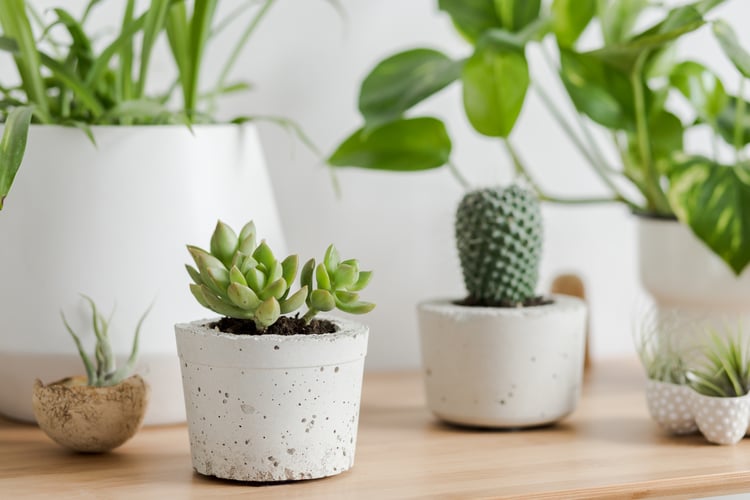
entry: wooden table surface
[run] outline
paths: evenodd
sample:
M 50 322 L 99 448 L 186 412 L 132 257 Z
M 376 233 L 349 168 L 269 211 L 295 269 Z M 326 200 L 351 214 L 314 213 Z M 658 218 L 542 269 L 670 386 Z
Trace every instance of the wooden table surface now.
M 657 496 L 691 497 L 750 491 L 750 438 L 736 446 L 724 447 L 707 444 L 700 435 L 669 438 L 648 417 L 643 395 L 644 378 L 635 362 L 616 361 L 597 364 L 587 376 L 583 399 L 576 413 L 556 426 L 524 431 L 483 431 L 462 429 L 439 424 L 424 407 L 421 380 L 417 373 L 366 374 L 356 464 L 353 470 L 333 478 L 270 486 L 257 486 L 205 478 L 192 472 L 186 427 L 145 428 L 124 446 L 110 454 L 98 456 L 70 454 L 47 439 L 36 427 L 0 420 L 0 499 L 42 497 L 136 499 L 219 498 L 244 495 L 254 498 L 463 498 L 521 496 L 536 498 L 623 498 Z

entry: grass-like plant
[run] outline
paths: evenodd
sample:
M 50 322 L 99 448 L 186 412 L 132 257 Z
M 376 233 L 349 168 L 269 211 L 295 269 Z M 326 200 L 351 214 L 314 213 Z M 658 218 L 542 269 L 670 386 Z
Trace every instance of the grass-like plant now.
M 736 334 L 722 335 L 713 330 L 709 330 L 709 339 L 704 352 L 705 359 L 697 366 L 688 370 L 686 374 L 688 383 L 694 390 L 703 395 L 717 397 L 738 397 L 746 395 L 750 390 L 750 360 L 747 341 L 740 329 Z
M 0 50 L 12 55 L 18 75 L 0 75 L 0 122 L 6 123 L 0 150 L 0 207 L 9 190 L 23 155 L 29 122 L 73 126 L 83 130 L 94 140 L 90 125 L 134 125 L 193 124 L 214 122 L 217 99 L 226 94 L 250 89 L 249 82 L 229 80 L 241 52 L 276 0 L 244 0 L 236 2 L 234 9 L 219 17 L 217 0 L 152 0 L 148 2 L 122 1 L 123 11 L 120 25 L 107 37 L 94 35 L 89 26 L 90 14 L 102 0 L 89 0 L 79 17 L 62 6 L 48 12 L 51 19 L 39 12 L 26 0 L 1 0 L 0 5 Z M 207 48 L 230 24 L 244 22 L 243 28 L 227 52 L 221 69 L 210 84 L 203 80 L 201 72 Z M 152 61 L 157 41 L 166 36 L 175 74 L 173 82 L 160 89 L 155 89 Z M 310 146 L 309 142 L 293 122 L 277 117 L 246 116 L 235 118 L 234 122 L 268 119 L 289 129 Z
M 677 332 L 678 318 L 660 319 L 654 310 L 644 315 L 640 324 L 634 331 L 634 337 L 637 353 L 649 379 L 667 383 L 682 385 L 687 384 L 687 364 L 681 350 L 675 344 L 675 336 Z
M 92 317 L 92 325 L 96 340 L 93 362 L 86 352 L 79 337 L 72 328 L 61 311 L 61 314 L 65 327 L 74 340 L 87 374 L 87 385 L 98 387 L 115 386 L 131 375 L 137 361 L 139 338 L 142 325 L 152 307 L 147 309 L 138 321 L 135 331 L 131 352 L 126 363 L 118 370 L 109 337 L 109 326 L 112 316 L 107 318 L 100 312 L 95 303 L 90 297 L 83 296 L 90 306 Z

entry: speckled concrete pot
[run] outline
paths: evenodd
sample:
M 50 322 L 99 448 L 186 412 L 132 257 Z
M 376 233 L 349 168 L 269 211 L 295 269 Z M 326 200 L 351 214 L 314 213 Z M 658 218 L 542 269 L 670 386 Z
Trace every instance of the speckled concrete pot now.
M 583 370 L 586 317 L 586 304 L 578 298 L 555 295 L 553 304 L 524 308 L 492 308 L 459 306 L 446 299 L 421 303 L 418 308 L 424 375 L 428 407 L 436 416 L 450 423 L 480 427 L 511 428 L 535 426 L 555 422 L 573 411 L 579 399 Z
M 722 445 L 732 445 L 738 443 L 746 434 L 750 420 L 750 394 L 740 397 L 728 398 L 705 396 L 695 391 L 691 391 L 690 405 L 699 430 L 709 442 Z
M 39 426 L 49 437 L 59 444 L 74 451 L 95 453 L 108 451 L 122 445 L 136 433 L 143 421 L 149 398 L 149 387 L 140 376 L 134 375 L 114 386 L 106 387 L 96 387 L 86 386 L 86 377 L 72 377 L 47 385 L 38 380 L 34 382 L 32 401 L 33 411 Z
M 646 387 L 646 396 L 647 404 L 651 417 L 663 428 L 674 434 L 689 434 L 698 430 L 691 408 L 691 395 L 694 391 L 687 386 L 662 382 L 648 379 Z
M 243 336 L 220 332 L 205 327 L 213 321 L 205 320 L 175 326 L 177 344 L 181 365 L 193 467 L 201 474 L 236 480 L 269 482 L 319 478 L 338 474 L 352 468 L 354 461 L 364 361 L 367 347 L 368 328 L 358 323 L 326 316 L 340 328 L 334 334 L 281 336 L 277 335 Z

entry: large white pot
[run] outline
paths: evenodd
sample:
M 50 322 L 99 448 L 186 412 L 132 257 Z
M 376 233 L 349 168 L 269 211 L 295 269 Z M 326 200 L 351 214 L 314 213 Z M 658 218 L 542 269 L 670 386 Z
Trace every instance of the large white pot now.
M 586 305 L 578 298 L 555 295 L 553 304 L 522 308 L 499 308 L 459 306 L 448 300 L 427 301 L 418 306 L 424 374 L 428 408 L 438 417 L 450 423 L 484 427 L 525 427 L 547 424 L 559 420 L 574 410 L 580 395 L 583 371 L 586 321 Z
M 127 356 L 137 320 L 152 301 L 156 302 L 142 330 L 139 371 L 152 387 L 152 401 L 145 420 L 149 424 L 185 421 L 178 363 L 171 328 L 181 317 L 198 316 L 202 310 L 191 296 L 183 263 L 190 261 L 184 245 L 204 241 L 219 217 L 234 226 L 253 219 L 275 248 L 284 247 L 278 214 L 256 131 L 252 126 L 198 125 L 190 132 L 185 126 L 92 127 L 97 144 L 95 148 L 79 130 L 53 126 L 32 126 L 26 156 L 0 217 L 0 317 L 3 323 L 0 332 L 0 413 L 16 419 L 33 421 L 30 393 L 35 378 L 49 381 L 84 372 L 73 343 L 60 320 L 61 309 L 78 332 L 87 332 L 84 343 L 93 349 L 89 312 L 79 293 L 90 295 L 107 312 L 117 305 L 111 332 L 117 356 Z
M 638 217 L 640 275 L 642 284 L 654 300 L 659 321 L 668 321 L 670 329 L 679 329 L 680 338 L 675 340 L 678 348 L 687 348 L 701 341 L 703 332 L 694 328 L 699 324 L 706 324 L 722 330 L 728 326 L 735 329 L 741 324 L 750 325 L 750 269 L 746 269 L 739 277 L 684 225 L 675 221 L 644 217 Z
M 352 468 L 354 461 L 364 363 L 367 348 L 368 328 L 358 323 L 329 317 L 340 328 L 336 333 L 321 335 L 234 335 L 207 328 L 209 319 L 175 326 L 182 373 L 193 467 L 201 474 L 236 480 L 269 482 L 319 478 L 338 474 Z

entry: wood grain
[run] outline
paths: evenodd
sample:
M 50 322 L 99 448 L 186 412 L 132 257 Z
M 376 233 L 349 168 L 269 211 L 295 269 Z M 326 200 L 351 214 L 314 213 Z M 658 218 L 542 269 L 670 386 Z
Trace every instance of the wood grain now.
M 254 498 L 480 498 L 484 497 L 581 498 L 689 497 L 750 491 L 750 439 L 732 448 L 709 445 L 700 436 L 668 437 L 648 418 L 643 397 L 643 377 L 634 361 L 596 363 L 590 371 L 579 410 L 559 425 L 520 432 L 469 430 L 441 425 L 424 408 L 420 376 L 416 374 L 366 374 L 357 461 L 353 471 L 329 479 L 261 487 L 204 478 L 191 471 L 186 428 L 180 426 L 144 429 L 128 444 L 108 455 L 76 455 L 59 448 L 34 427 L 0 420 L 0 499 L 45 497 L 130 499 L 219 498 L 245 495 Z

